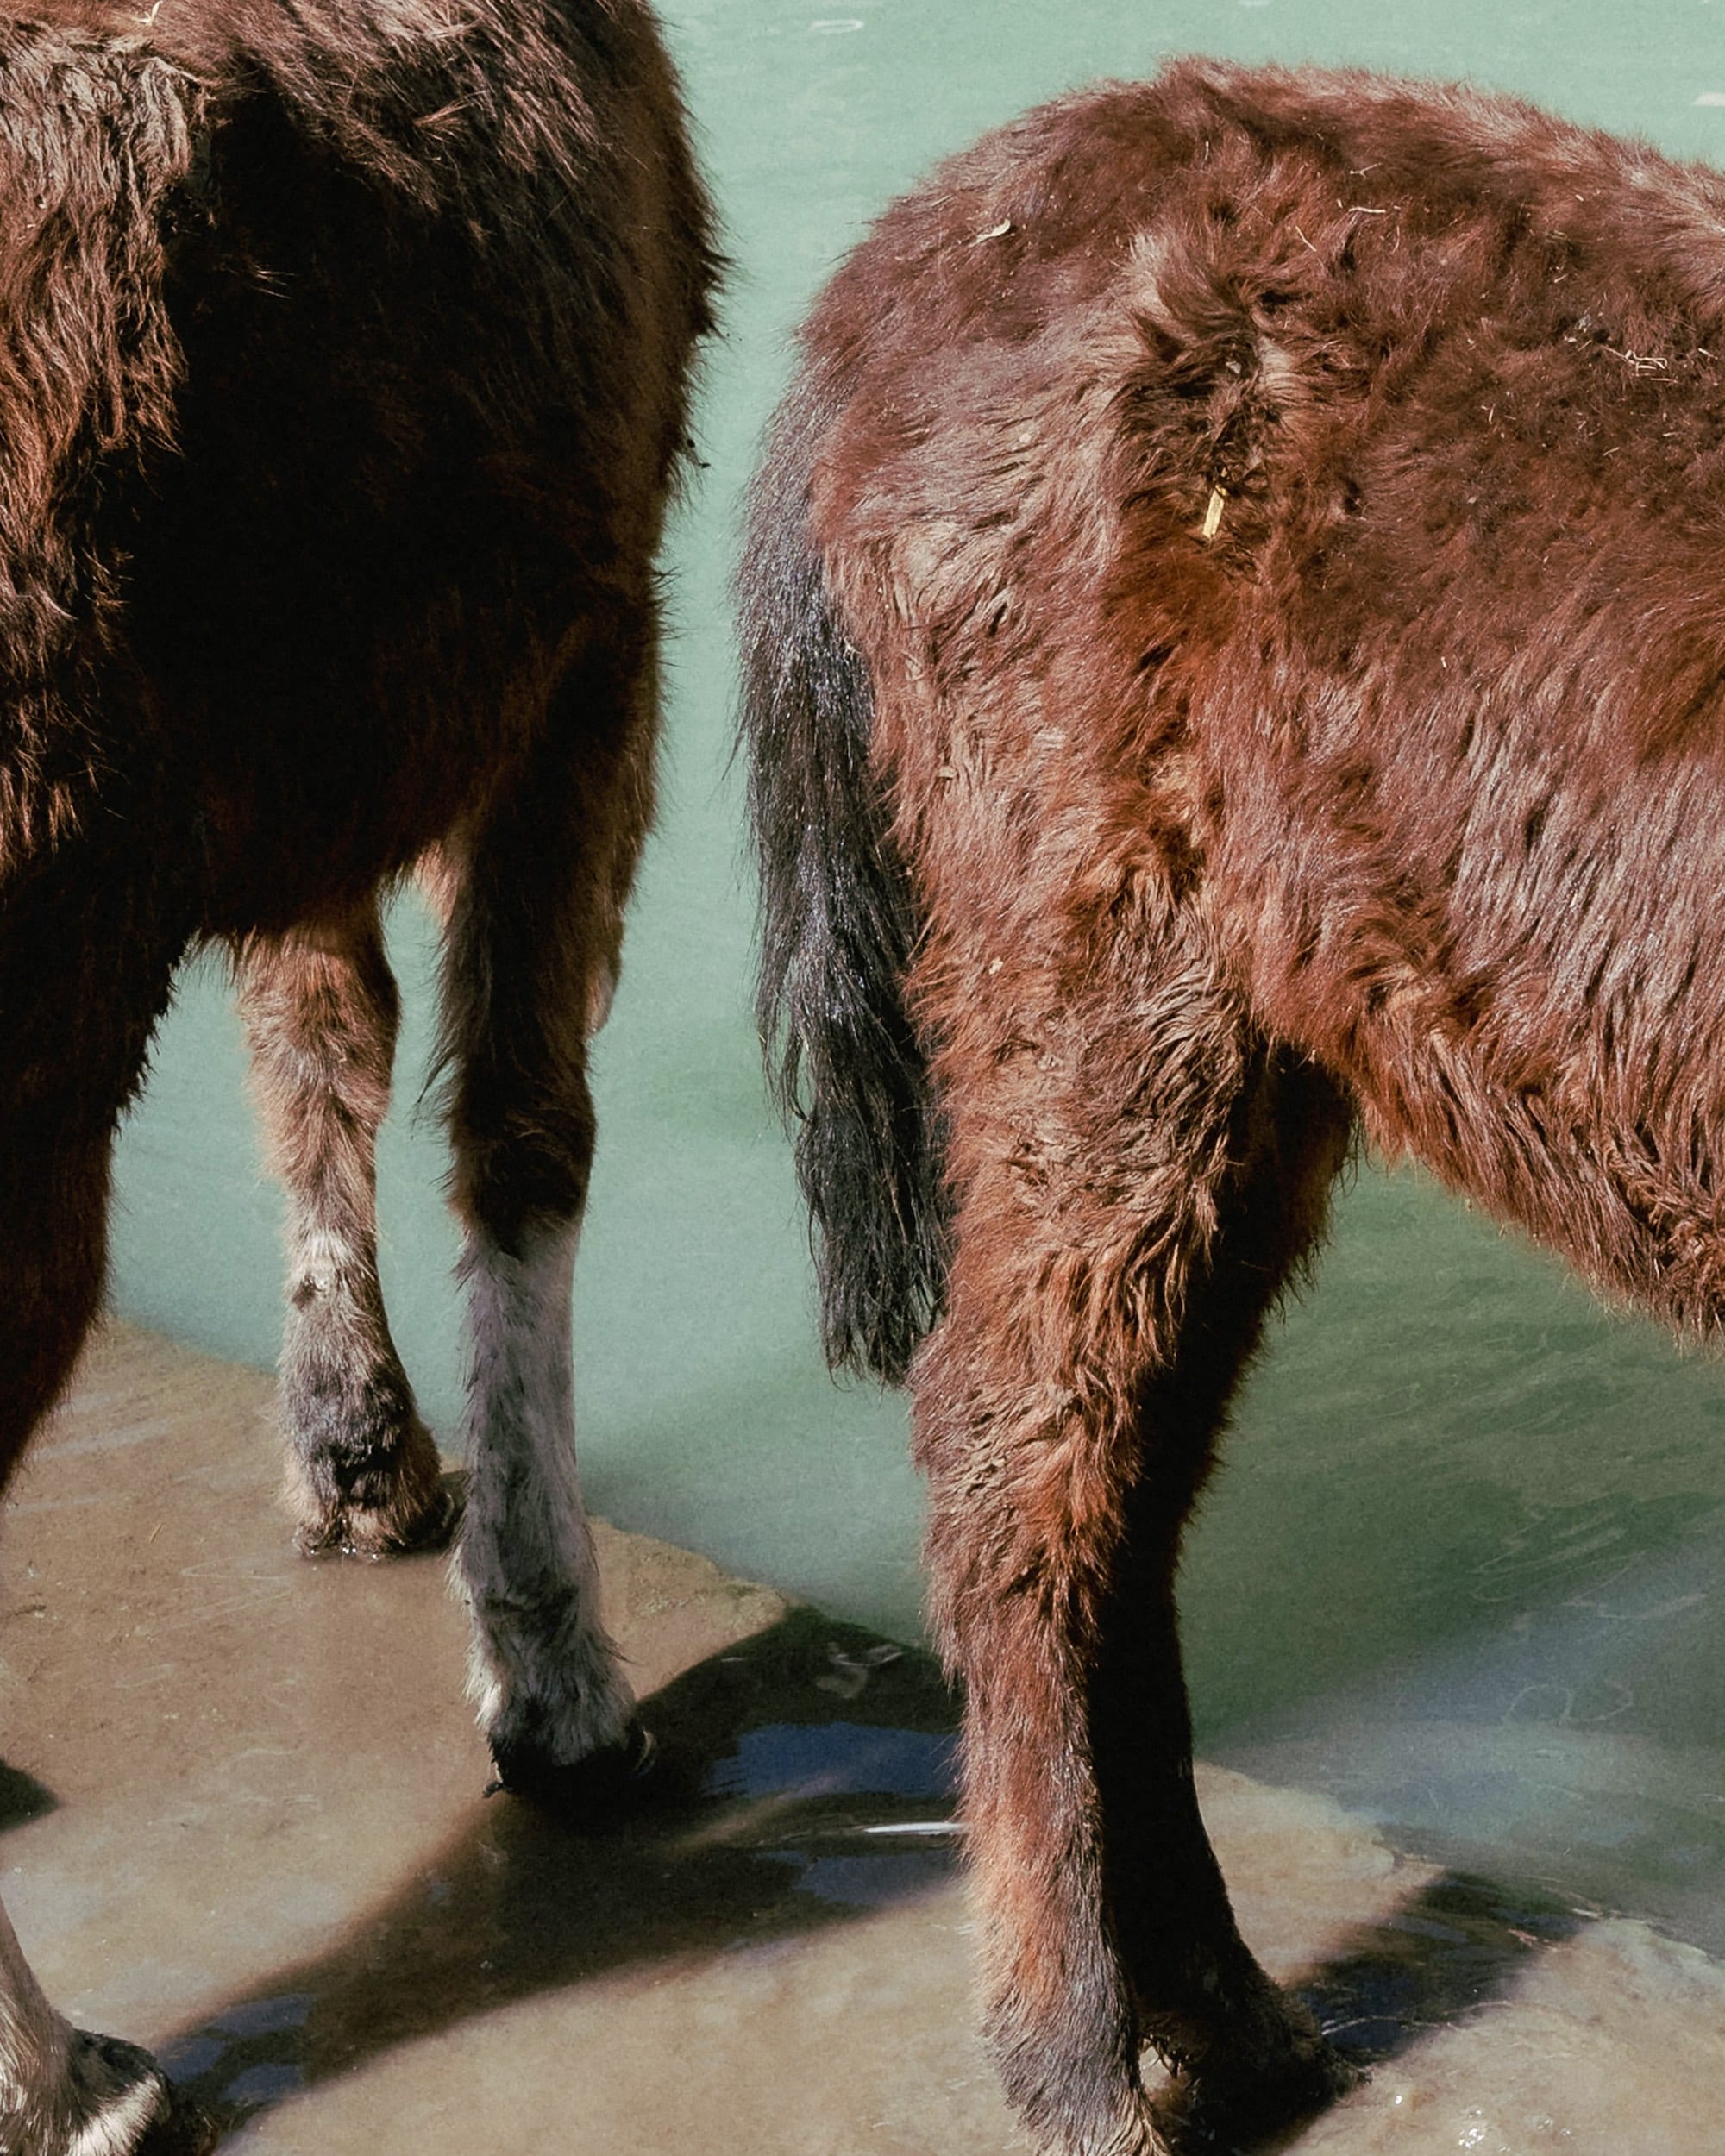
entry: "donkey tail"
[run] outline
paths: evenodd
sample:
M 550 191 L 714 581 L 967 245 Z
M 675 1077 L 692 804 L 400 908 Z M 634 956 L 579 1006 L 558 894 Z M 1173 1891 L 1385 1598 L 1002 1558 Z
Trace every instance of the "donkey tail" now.
M 942 1135 L 925 1056 L 907 1010 L 902 985 L 920 929 L 908 872 L 891 836 L 888 802 L 869 761 L 872 699 L 867 672 L 835 611 L 810 530 L 809 482 L 815 449 L 838 400 L 811 368 L 780 407 L 750 497 L 748 539 L 738 584 L 743 649 L 742 729 L 750 763 L 750 805 L 760 869 L 762 926 L 757 1016 L 775 1097 L 793 1131 L 799 1180 L 811 1215 L 827 1361 L 899 1382 L 943 1303 L 948 1252 Z

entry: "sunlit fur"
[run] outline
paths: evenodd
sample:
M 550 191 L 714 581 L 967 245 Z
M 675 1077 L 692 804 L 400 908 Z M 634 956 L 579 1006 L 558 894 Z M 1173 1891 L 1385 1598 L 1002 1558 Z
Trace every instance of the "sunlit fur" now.
M 749 730 L 767 913 L 762 1012 L 796 1108 L 832 1350 L 894 1376 L 924 1333 L 912 1370 L 938 1637 L 968 1690 L 965 1802 L 982 1897 L 988 2022 L 1006 2084 L 1044 2152 L 1138 2156 L 1158 2146 L 1138 2079 L 1145 2042 L 1245 2115 L 1318 2101 L 1343 2078 L 1300 2011 L 1278 1997 L 1240 1942 L 1194 1804 L 1171 1589 L 1182 1526 L 1265 1314 L 1314 1248 L 1356 1126 L 1565 1254 L 1595 1282 L 1695 1332 L 1718 1330 L 1725 1273 L 1725 180 L 1490 97 L 1364 77 L 1188 65 L 1056 103 L 988 138 L 888 212 L 819 302 L 757 492 L 745 576 Z

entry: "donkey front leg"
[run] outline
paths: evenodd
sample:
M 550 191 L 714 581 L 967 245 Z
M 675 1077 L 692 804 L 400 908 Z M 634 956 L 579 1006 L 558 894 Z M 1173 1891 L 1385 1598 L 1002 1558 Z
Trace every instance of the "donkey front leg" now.
M 930 1542 L 936 1630 L 966 1690 L 964 1806 L 982 1910 L 987 2032 L 1007 2091 L 1047 2156 L 1151 2156 L 1161 2147 L 1138 2077 L 1145 2042 L 1214 2089 L 1229 2079 L 1263 2110 L 1299 2109 L 1338 2086 L 1332 2060 L 1309 2020 L 1266 1978 L 1240 1939 L 1196 1808 L 1172 1592 L 1179 1538 L 1234 1384 L 1276 1293 L 1319 1228 L 1325 1189 L 1347 1142 L 1347 1112 L 1320 1079 L 1277 1071 L 1220 1010 L 1207 1013 L 1190 973 L 1173 980 L 1166 1009 L 1134 1006 L 1132 1018 L 1169 1021 L 1078 1035 L 1046 1060 L 1033 1105 L 949 1094 L 961 1189 L 949 1308 L 917 1371 L 917 1445 L 932 1484 Z
M 76 2029 L 52 2007 L 28 1965 L 3 1908 L 0 1908 L 0 2149 L 8 2156 L 200 2156 L 216 2145 L 216 2129 L 206 2115 L 168 2083 L 146 2052 L 122 2040 Z
M 652 1745 L 634 1720 L 634 1697 L 601 1622 L 596 1557 L 576 1478 L 572 1395 L 571 1279 L 593 1151 L 594 1121 L 586 1071 L 586 1030 L 602 1014 L 616 963 L 622 896 L 646 820 L 651 696 L 645 675 L 616 656 L 567 686 L 554 711 L 551 732 L 522 780 L 444 870 L 448 918 L 444 1029 L 452 1066 L 453 1198 L 463 1225 L 469 1359 L 466 1451 L 469 1477 L 458 1566 L 474 1618 L 472 1686 L 503 1787 L 575 1810 L 607 1808 L 625 1794 L 649 1762 Z
M 288 1307 L 280 1373 L 280 1401 L 287 1440 L 286 1498 L 307 1554 L 339 1550 L 375 1557 L 438 1539 L 449 1513 L 436 1448 L 423 1424 L 388 1327 L 378 1273 L 374 1144 L 387 1107 L 399 1006 L 374 901 L 348 918 L 246 943 L 236 956 L 240 1004 L 272 1165 L 288 1197 Z

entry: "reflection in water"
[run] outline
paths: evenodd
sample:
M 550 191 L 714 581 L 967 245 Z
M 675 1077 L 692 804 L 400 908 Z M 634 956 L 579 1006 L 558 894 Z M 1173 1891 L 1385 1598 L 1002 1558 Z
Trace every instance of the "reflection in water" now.
M 715 1764 L 702 1784 L 706 1793 L 720 1796 L 762 1796 L 798 1788 L 805 1796 L 859 1789 L 910 1796 L 949 1791 L 952 1785 L 952 1739 L 949 1734 L 898 1729 L 880 1729 L 839 1720 L 817 1726 L 776 1722 L 741 1733 L 735 1752 Z

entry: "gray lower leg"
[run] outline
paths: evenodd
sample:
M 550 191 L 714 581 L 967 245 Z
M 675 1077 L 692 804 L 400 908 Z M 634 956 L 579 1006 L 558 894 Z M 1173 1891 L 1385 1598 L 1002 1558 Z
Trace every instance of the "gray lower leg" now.
M 643 1759 L 631 1693 L 600 1620 L 597 1567 L 576 1479 L 572 1390 L 571 1279 L 596 1137 L 586 1069 L 586 1033 L 602 1017 L 617 961 L 622 901 L 647 816 L 651 746 L 650 600 L 599 625 L 587 660 L 555 693 L 530 768 L 493 805 L 487 822 L 440 864 L 449 941 L 444 986 L 455 1205 L 464 1226 L 470 1365 L 467 1432 L 468 1488 L 459 1570 L 473 1610 L 473 1689 L 505 1785 L 575 1809 L 622 1795 Z
M 480 1720 L 506 1780 L 524 1756 L 546 1767 L 568 1767 L 623 1743 L 630 1732 L 634 1701 L 601 1624 L 596 1557 L 576 1479 L 572 1400 L 571 1287 L 578 1230 L 574 1223 L 540 1223 L 524 1232 L 516 1251 L 505 1251 L 481 1229 L 470 1230 L 462 1269 L 467 1288 L 470 1362 L 467 1456 L 470 1475 L 458 1570 L 473 1612 L 472 1687 Z

